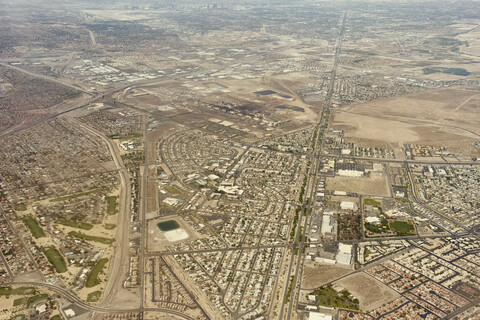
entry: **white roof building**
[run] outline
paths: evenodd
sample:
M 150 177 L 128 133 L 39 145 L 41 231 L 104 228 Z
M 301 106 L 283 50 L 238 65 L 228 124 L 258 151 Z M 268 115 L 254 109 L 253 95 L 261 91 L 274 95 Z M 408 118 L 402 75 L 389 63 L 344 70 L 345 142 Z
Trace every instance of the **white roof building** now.
M 356 204 L 354 202 L 346 201 L 342 201 L 340 204 L 340 208 L 343 210 L 356 210 Z
M 68 309 L 64 310 L 65 315 L 70 318 L 75 316 L 76 314 L 74 310 L 72 309 Z
M 349 266 L 351 262 L 351 254 L 347 254 L 339 252 L 336 257 L 336 262 L 341 265 Z
M 351 254 L 353 246 L 348 244 L 339 243 L 338 245 L 339 251 L 343 253 L 347 253 Z
M 336 260 L 337 264 L 348 266 L 350 266 L 352 258 L 352 254 L 353 246 L 347 244 L 339 243 L 338 248 L 338 252 L 336 256 Z
M 44 313 L 47 311 L 47 305 L 48 304 L 45 303 L 41 304 L 37 306 L 36 307 L 35 309 L 39 314 Z
M 351 170 L 339 169 L 337 172 L 337 173 L 339 176 L 352 177 L 363 177 L 365 172 L 356 170 Z
M 319 312 L 309 312 L 309 315 L 308 320 L 331 320 L 334 318 L 330 315 Z
M 336 260 L 326 258 L 318 257 L 317 257 L 313 260 L 316 262 L 323 264 L 331 265 L 335 265 L 336 264 Z
M 331 216 L 329 215 L 324 215 L 322 216 L 322 220 L 321 231 L 322 235 L 325 235 L 327 233 L 332 233 L 333 231 L 333 227 L 331 224 Z
M 380 224 L 380 218 L 376 217 L 366 217 L 365 220 L 367 223 L 373 224 L 377 224 L 376 225 Z

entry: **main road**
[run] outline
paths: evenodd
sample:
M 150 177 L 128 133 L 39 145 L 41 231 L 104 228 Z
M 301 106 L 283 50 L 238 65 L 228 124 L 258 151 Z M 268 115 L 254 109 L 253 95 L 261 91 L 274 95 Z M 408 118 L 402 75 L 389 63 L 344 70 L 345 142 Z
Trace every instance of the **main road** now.
M 116 293 L 123 290 L 123 281 L 126 277 L 129 266 L 129 257 L 128 253 L 129 243 L 129 219 L 131 196 L 131 188 L 129 175 L 124 165 L 118 148 L 114 142 L 106 137 L 104 134 L 76 120 L 71 119 L 81 127 L 103 140 L 107 145 L 119 174 L 121 186 L 119 201 L 119 206 L 117 222 L 117 228 L 115 245 L 114 258 L 109 269 L 109 275 L 103 297 L 99 304 L 105 306 L 110 306 Z
M 338 37 L 336 42 L 336 46 L 334 60 L 324 107 L 320 116 L 318 132 L 316 136 L 312 153 L 313 158 L 311 171 L 314 174 L 307 173 L 308 177 L 302 204 L 298 226 L 301 226 L 302 222 L 303 212 L 306 212 L 303 228 L 296 228 L 289 268 L 286 277 L 286 284 L 282 302 L 283 304 L 280 311 L 279 320 L 284 318 L 285 304 L 288 300 L 289 303 L 286 316 L 286 319 L 292 319 L 295 298 L 299 293 L 297 293 L 297 282 L 302 281 L 298 277 L 303 258 L 302 250 L 305 245 L 304 240 L 307 233 L 307 225 L 309 214 L 308 214 L 313 198 L 314 191 L 317 184 L 317 175 L 319 171 L 321 157 L 320 156 L 324 140 L 327 132 L 329 115 L 336 77 L 337 69 L 345 26 L 347 12 L 344 12 Z M 297 251 L 298 257 L 296 261 L 293 278 L 290 282 L 293 267 Z M 293 297 L 289 296 L 293 291 Z M 306 195 L 310 190 L 310 195 Z M 291 283 L 292 287 L 289 288 Z M 297 226 L 291 226 L 294 228 Z M 300 285 L 298 287 L 300 291 Z
M 171 314 L 181 318 L 191 320 L 195 319 L 179 311 L 169 309 L 157 308 L 117 308 L 94 306 L 86 303 L 80 299 L 75 295 L 68 290 L 64 288 L 54 285 L 46 283 L 40 282 L 14 282 L 12 283 L 0 283 L 0 287 L 7 287 L 13 285 L 29 286 L 38 287 L 42 287 L 50 290 L 55 292 L 65 298 L 69 300 L 72 304 L 85 310 L 94 312 L 111 314 L 112 313 L 116 313 L 147 312 L 154 312 L 158 313 Z

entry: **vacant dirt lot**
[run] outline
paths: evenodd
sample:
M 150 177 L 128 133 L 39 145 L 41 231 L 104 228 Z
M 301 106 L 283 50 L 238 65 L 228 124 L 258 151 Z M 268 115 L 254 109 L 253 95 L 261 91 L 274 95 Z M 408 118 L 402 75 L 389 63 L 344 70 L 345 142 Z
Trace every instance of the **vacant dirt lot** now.
M 302 289 L 306 289 L 309 290 L 314 289 L 323 285 L 326 283 L 344 275 L 348 274 L 351 270 L 336 267 L 328 266 L 319 266 L 317 267 L 305 267 L 304 270 L 302 282 Z
M 429 145 L 443 145 L 452 151 L 471 156 L 476 156 L 480 155 L 480 150 L 472 146 L 469 142 L 480 140 L 480 132 L 478 124 L 480 120 L 480 110 L 477 106 L 480 102 L 480 92 L 472 90 L 456 89 L 443 89 L 361 104 L 356 104 L 338 109 L 332 112 L 332 128 L 345 130 L 345 138 L 360 145 L 397 148 L 406 143 Z
M 327 190 L 338 191 L 342 191 L 356 193 L 366 195 L 389 196 L 389 189 L 387 183 L 386 177 L 364 178 L 360 178 L 338 177 L 340 176 L 333 178 L 327 178 L 326 184 Z
M 416 141 L 420 138 L 417 133 L 412 129 L 416 126 L 396 121 L 376 118 L 374 114 L 370 115 L 363 115 L 359 113 L 347 112 L 337 110 L 332 113 L 332 128 L 337 129 L 344 130 L 346 139 L 363 146 L 374 146 L 390 148 L 398 146 L 408 141 Z
M 354 274 L 342 279 L 335 283 L 349 291 L 359 299 L 360 303 L 360 307 L 362 311 L 367 311 L 373 310 L 399 297 L 399 294 L 385 285 L 362 272 Z

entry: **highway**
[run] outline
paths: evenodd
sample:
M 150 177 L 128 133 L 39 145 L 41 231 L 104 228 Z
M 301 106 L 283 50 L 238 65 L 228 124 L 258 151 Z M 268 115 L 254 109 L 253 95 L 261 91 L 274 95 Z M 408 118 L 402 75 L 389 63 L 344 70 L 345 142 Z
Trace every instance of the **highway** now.
M 4 63 L 0 62 L 0 65 L 17 71 L 36 78 L 41 78 L 41 79 L 56 83 L 65 87 L 69 87 L 70 88 L 87 94 L 92 95 L 92 92 L 87 91 L 85 88 L 68 83 L 61 79 L 56 78 L 45 75 L 35 73 L 12 65 L 7 63 Z
M 131 188 L 129 174 L 125 167 L 116 143 L 109 139 L 103 134 L 95 129 L 91 128 L 76 120 L 70 119 L 81 127 L 102 139 L 107 145 L 119 174 L 121 185 L 119 200 L 119 205 L 117 221 L 117 228 L 115 246 L 116 247 L 114 259 L 112 261 L 109 268 L 108 274 L 113 275 L 108 278 L 104 293 L 99 305 L 105 305 L 110 306 L 116 293 L 123 290 L 123 279 L 126 279 L 129 266 L 128 244 L 129 240 L 129 225 L 131 194 Z
M 182 318 L 184 319 L 193 320 L 195 319 L 178 311 L 168 309 L 158 308 L 142 308 L 144 309 L 136 308 L 117 308 L 94 306 L 86 303 L 73 294 L 68 290 L 55 285 L 47 284 L 49 283 L 29 282 L 15 282 L 11 283 L 1 283 L 0 287 L 5 287 L 13 285 L 41 287 L 48 289 L 57 293 L 64 297 L 77 306 L 87 311 L 91 311 L 101 313 L 109 313 L 107 314 L 116 313 L 142 312 L 144 311 L 162 313 L 167 314 L 171 314 Z
M 82 91 L 91 97 L 87 98 L 69 107 L 65 107 L 63 111 L 49 113 L 42 117 L 33 121 L 17 126 L 13 126 L 0 132 L 0 138 L 22 131 L 46 121 L 71 112 L 85 107 L 104 98 L 106 96 L 135 88 L 154 85 L 175 77 L 174 75 L 173 75 L 160 78 L 144 80 L 140 80 L 133 85 L 131 84 L 122 84 L 108 91 L 100 93 L 93 93 Z M 61 80 L 43 75 L 30 72 L 1 62 L 0 64 L 14 69 L 35 77 L 51 81 L 53 81 L 62 85 L 71 86 L 65 83 Z M 143 113 L 149 113 L 144 110 L 135 107 L 127 106 Z M 63 102 L 55 106 L 57 108 L 61 108 Z M 80 90 L 81 88 L 74 86 L 73 89 Z
M 84 107 L 89 105 L 94 102 L 98 101 L 102 96 L 94 96 L 86 100 L 80 102 L 70 107 L 68 107 L 64 110 L 60 112 L 49 113 L 37 119 L 27 123 L 16 126 L 13 126 L 1 132 L 0 133 L 0 138 L 13 134 L 37 125 L 48 120 L 73 111 Z

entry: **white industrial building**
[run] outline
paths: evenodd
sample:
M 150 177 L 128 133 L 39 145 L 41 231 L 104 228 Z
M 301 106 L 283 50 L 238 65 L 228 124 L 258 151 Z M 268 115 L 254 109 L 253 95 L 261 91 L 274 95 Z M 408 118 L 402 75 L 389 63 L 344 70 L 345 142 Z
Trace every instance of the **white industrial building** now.
M 337 173 L 339 176 L 352 177 L 362 177 L 364 176 L 364 172 L 363 171 L 353 170 L 339 169 L 337 172 Z
M 376 225 L 379 225 L 381 221 L 380 222 L 380 218 L 376 217 L 367 217 L 366 216 L 365 221 L 368 223 Z
M 333 231 L 333 226 L 331 223 L 331 218 L 333 218 L 329 215 L 324 214 L 322 217 L 321 233 L 323 236 L 327 233 L 332 233 Z
M 354 202 L 346 201 L 342 201 L 340 204 L 340 208 L 343 210 L 356 210 L 356 204 Z
M 331 320 L 333 319 L 332 315 L 327 314 L 319 312 L 309 312 L 308 320 Z
M 338 252 L 336 256 L 336 263 L 339 265 L 345 266 L 349 266 L 351 265 L 352 255 L 353 246 L 347 244 L 339 243 L 338 248 Z
M 330 265 L 334 265 L 336 264 L 336 260 L 325 258 L 319 257 L 317 257 L 313 260 L 318 263 Z

